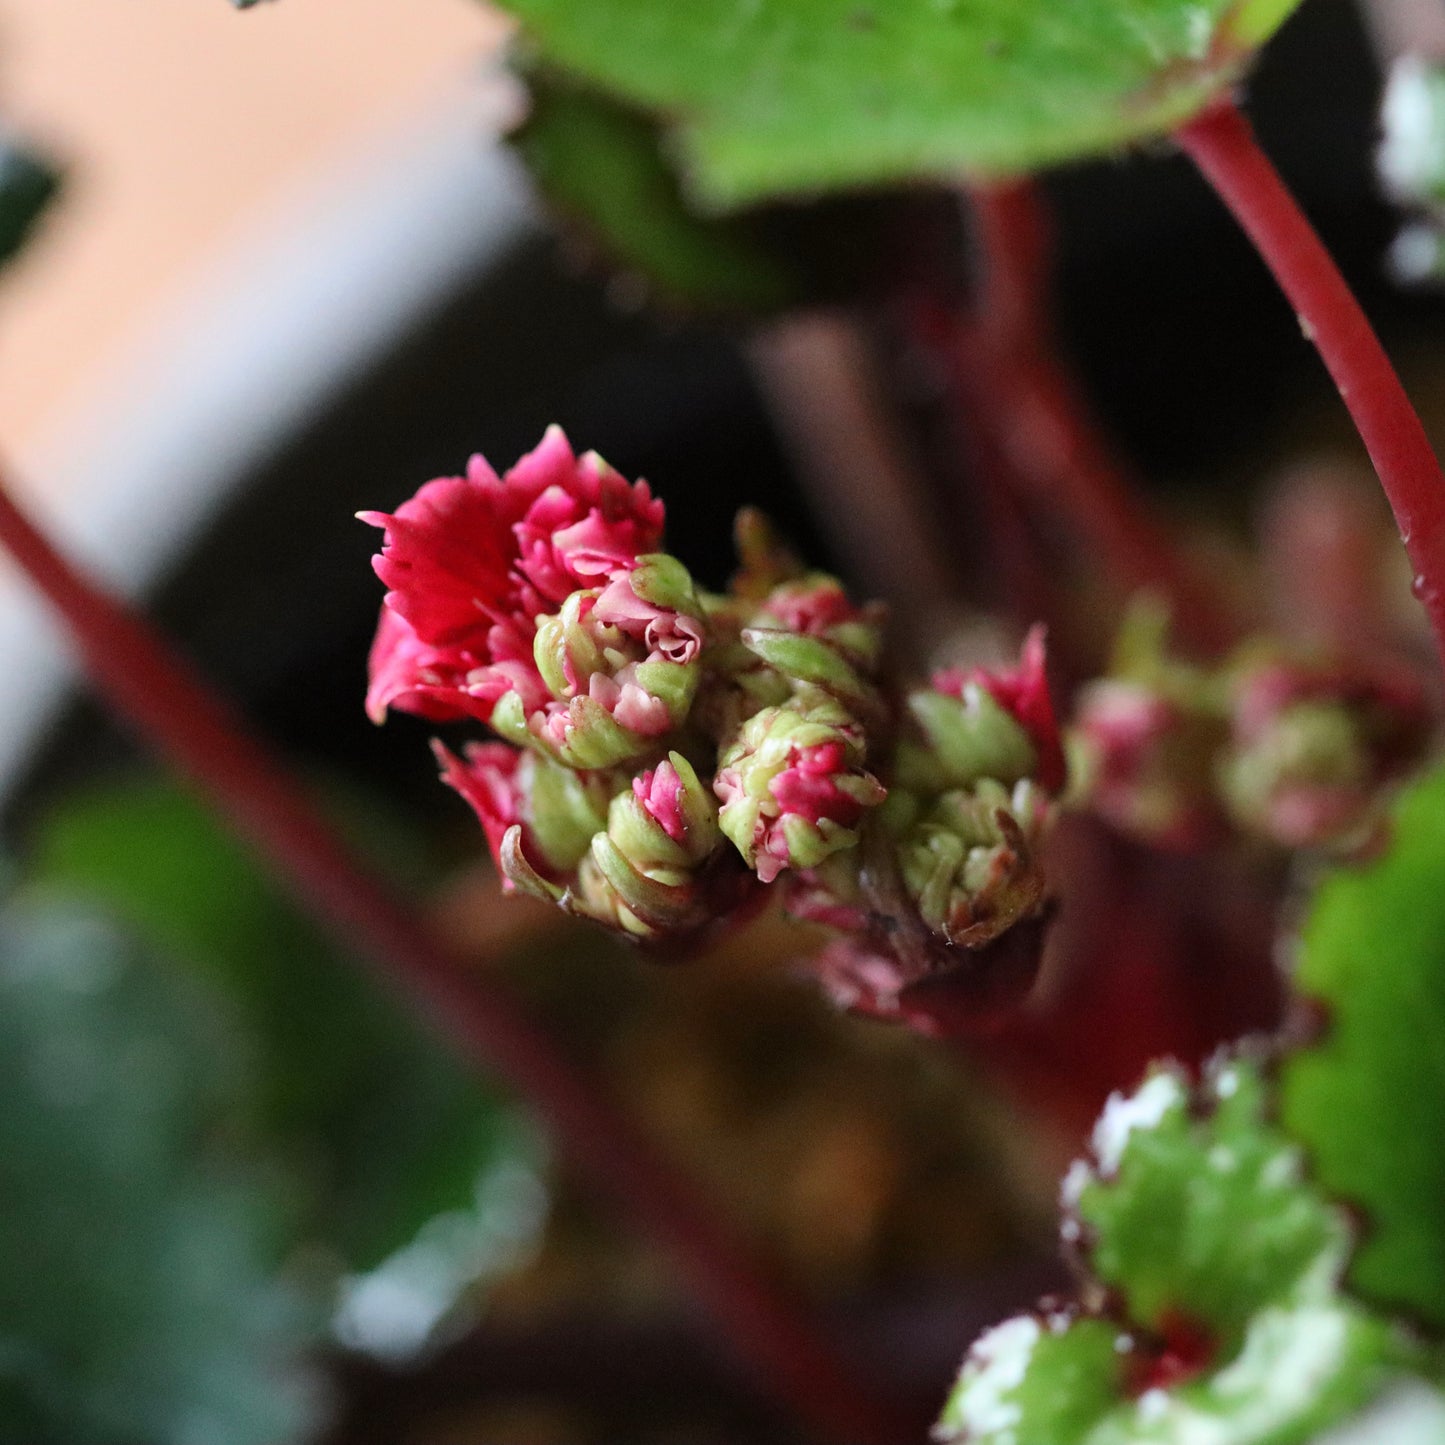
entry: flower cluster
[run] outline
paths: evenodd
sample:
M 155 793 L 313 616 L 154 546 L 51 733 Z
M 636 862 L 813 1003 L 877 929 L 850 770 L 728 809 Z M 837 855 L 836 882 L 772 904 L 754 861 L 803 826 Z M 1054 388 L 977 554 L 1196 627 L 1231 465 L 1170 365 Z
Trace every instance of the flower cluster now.
M 1038 850 L 1066 771 L 1043 672 L 1043 636 L 1031 635 L 1018 670 L 945 674 L 900 700 L 883 682 L 882 616 L 853 604 L 835 578 L 801 568 L 754 512 L 739 518 L 741 568 L 725 596 L 706 593 L 662 547 L 663 507 L 643 482 L 629 483 L 593 453 L 577 457 L 558 428 L 502 478 L 477 457 L 464 476 L 431 481 L 393 514 L 363 514 L 385 532 L 375 569 L 388 588 L 371 657 L 368 710 L 379 722 L 392 707 L 435 720 L 486 723 L 499 740 L 436 750 L 444 778 L 476 811 L 507 887 L 542 897 L 639 940 L 680 940 L 730 916 L 770 885 L 795 912 L 843 931 L 857 971 L 875 980 L 867 1000 L 830 981 L 838 999 L 880 1013 L 879 999 L 980 960 L 1009 932 L 1041 918 L 1046 894 Z M 827 982 L 839 971 L 827 958 L 819 966 Z
M 1214 669 L 1191 665 L 1168 654 L 1164 616 L 1148 608 L 1137 610 L 1125 625 L 1110 674 L 1084 688 L 1077 702 L 1072 735 L 1076 797 L 1122 830 L 1159 846 L 1194 849 L 1237 834 L 1281 848 L 1344 851 L 1369 838 L 1384 786 L 1404 773 L 1423 755 L 1432 724 L 1421 682 L 1406 669 L 1352 666 L 1289 651 L 1264 638 L 1246 643 Z
M 1045 676 L 1043 632 L 1036 628 L 1026 640 L 1017 669 L 944 671 L 905 698 L 905 714 L 894 749 L 889 797 L 879 811 L 862 869 L 819 870 L 797 890 L 794 911 L 839 929 L 841 935 L 817 960 L 825 990 L 841 1005 L 873 1016 L 903 1019 L 923 1032 L 949 1032 L 987 1018 L 1001 1004 L 1011 1002 L 1033 979 L 1048 902 L 1042 848 L 1066 774 L 1064 755 Z

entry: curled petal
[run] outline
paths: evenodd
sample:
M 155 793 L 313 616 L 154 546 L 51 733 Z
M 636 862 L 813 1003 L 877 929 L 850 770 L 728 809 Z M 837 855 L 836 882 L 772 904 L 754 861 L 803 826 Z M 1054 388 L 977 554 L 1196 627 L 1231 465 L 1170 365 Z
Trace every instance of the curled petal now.
M 389 589 L 384 606 L 398 622 L 385 623 L 372 659 L 371 714 L 379 717 L 389 703 L 433 718 L 469 716 L 490 720 L 488 709 L 515 691 L 527 716 L 543 707 L 548 693 L 531 656 L 538 618 L 553 613 L 567 598 L 635 565 L 660 545 L 664 510 L 644 483 L 630 484 L 593 454 L 577 459 L 560 428 L 552 427 L 539 446 L 500 479 L 481 457 L 473 457 L 465 476 L 435 479 L 393 513 L 367 512 L 361 518 L 384 529 L 383 547 L 373 566 Z M 671 656 L 690 647 L 663 629 L 657 635 Z
M 384 529 L 383 551 L 374 559 L 374 570 L 389 589 L 386 605 L 410 624 L 420 640 L 433 645 L 482 645 L 490 621 L 505 615 L 510 594 L 509 569 L 513 559 L 508 514 L 518 509 L 520 498 L 512 497 L 489 470 L 464 477 L 442 478 L 427 483 L 394 513 L 366 512 L 359 514 L 364 521 Z
M 630 483 L 593 452 L 576 459 L 560 428 L 550 427 L 541 445 L 514 467 L 507 477 L 536 496 L 514 529 L 520 570 L 541 598 L 555 605 L 580 587 L 595 586 L 612 571 L 660 547 L 665 511 L 661 501 L 653 498 L 646 482 Z
M 676 560 L 661 554 L 640 559 L 638 566 L 615 569 L 609 582 L 597 597 L 595 611 L 599 621 L 616 626 L 632 638 L 643 642 L 650 654 L 678 663 L 692 662 L 700 653 L 707 633 L 689 573 Z
M 675 724 L 665 700 L 650 693 L 636 682 L 628 680 L 619 681 L 599 673 L 592 676 L 589 695 L 608 709 L 617 722 L 630 731 L 644 738 L 661 736 Z
M 408 623 L 389 608 L 383 607 L 369 657 L 369 684 L 366 699 L 366 711 L 373 722 L 381 724 L 392 706 L 434 721 L 448 721 L 470 716 L 485 720 L 490 710 L 487 703 L 469 699 L 466 679 L 475 660 L 460 649 L 435 647 L 420 641 Z

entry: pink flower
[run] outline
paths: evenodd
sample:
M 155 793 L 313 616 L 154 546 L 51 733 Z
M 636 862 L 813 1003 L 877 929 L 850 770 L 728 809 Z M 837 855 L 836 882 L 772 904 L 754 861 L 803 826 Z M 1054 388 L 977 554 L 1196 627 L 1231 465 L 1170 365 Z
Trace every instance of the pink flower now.
M 687 842 L 689 829 L 683 806 L 683 784 L 676 767 L 670 760 L 664 759 L 654 770 L 648 770 L 632 780 L 633 793 L 644 810 L 664 831 L 673 841 L 681 845 Z
M 360 514 L 386 533 L 374 569 L 389 589 L 370 659 L 369 714 L 378 721 L 392 705 L 438 721 L 468 717 L 494 724 L 518 742 L 532 737 L 577 766 L 601 766 L 626 755 L 638 736 L 653 737 L 676 725 L 691 696 L 692 680 L 676 671 L 695 661 L 705 634 L 684 568 L 654 554 L 661 545 L 664 509 L 644 482 L 629 483 L 593 453 L 576 458 L 563 432 L 554 425 L 535 449 L 500 479 L 481 456 L 471 458 L 466 476 L 432 480 L 393 514 Z M 599 724 L 599 713 L 616 726 L 580 760 L 567 756 L 577 728 Z M 505 698 L 508 727 L 496 718 Z
M 525 781 L 519 770 L 524 754 L 504 743 L 471 744 L 465 751 L 465 758 L 459 757 L 440 743 L 433 743 L 433 750 L 441 769 L 442 780 L 472 807 L 482 826 L 494 859 L 500 867 L 502 842 L 508 828 L 525 823 L 526 816 Z M 504 886 L 510 891 L 511 883 L 504 878 Z
M 1037 753 L 1036 779 L 1049 792 L 1058 792 L 1066 782 L 1067 768 L 1058 726 L 1047 681 L 1045 628 L 1037 624 L 1027 633 L 1017 668 L 996 670 L 950 668 L 936 673 L 931 681 L 934 690 L 960 700 L 967 685 L 978 685 L 1024 728 Z

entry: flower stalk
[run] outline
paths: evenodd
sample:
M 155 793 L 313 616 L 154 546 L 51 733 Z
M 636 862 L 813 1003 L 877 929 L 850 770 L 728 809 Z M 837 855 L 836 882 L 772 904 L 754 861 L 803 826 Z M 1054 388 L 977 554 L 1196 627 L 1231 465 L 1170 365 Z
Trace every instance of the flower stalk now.
M 954 382 L 971 417 L 996 429 L 998 449 L 1020 491 L 1037 505 L 1059 509 L 1078 536 L 1100 559 L 1110 577 L 1127 592 L 1148 590 L 1168 599 L 1182 635 L 1194 646 L 1209 653 L 1229 644 L 1235 627 L 1220 598 L 1178 548 L 1165 525 L 1149 511 L 1139 487 L 1101 433 L 1074 380 L 1058 356 L 1048 305 L 1049 232 L 1039 191 L 1029 180 L 974 187 L 968 196 L 981 263 L 980 287 L 972 318 L 959 325 L 951 350 Z
M 1216 104 L 1176 132 L 1178 143 L 1233 214 L 1293 305 L 1305 335 L 1316 345 L 1354 421 L 1387 496 L 1415 574 L 1414 592 L 1427 612 L 1441 657 L 1445 662 L 1445 478 L 1422 425 L 1374 331 L 1323 243 L 1254 137 L 1249 121 L 1230 100 Z

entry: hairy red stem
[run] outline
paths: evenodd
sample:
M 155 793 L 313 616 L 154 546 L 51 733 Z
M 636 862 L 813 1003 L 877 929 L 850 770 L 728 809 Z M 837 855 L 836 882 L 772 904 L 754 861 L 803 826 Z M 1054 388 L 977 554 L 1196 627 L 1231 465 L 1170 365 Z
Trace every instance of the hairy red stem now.
M 1248 121 L 1231 101 L 1220 102 L 1184 126 L 1175 138 L 1239 222 L 1294 307 L 1306 336 L 1314 342 L 1353 418 L 1391 506 L 1416 577 L 1415 590 L 1430 619 L 1441 656 L 1445 662 L 1445 478 L 1418 417 L 1369 322 L 1322 242 L 1254 137 Z
M 897 1442 L 917 1434 L 813 1329 L 800 1302 L 761 1272 L 695 1187 L 672 1170 L 642 1135 L 610 1105 L 600 1084 L 570 1063 L 498 984 L 447 949 L 421 917 L 351 856 L 296 782 L 184 660 L 137 614 L 87 580 L 61 557 L 0 486 L 0 543 L 65 619 L 94 685 L 151 746 L 202 790 L 229 824 L 252 845 L 284 886 L 344 942 L 401 985 L 471 1057 L 534 1108 L 577 1168 L 622 1206 L 635 1225 L 671 1255 L 683 1281 L 766 1388 L 824 1437 L 842 1441 Z
M 1048 306 L 1049 230 L 1038 192 L 1030 181 L 977 187 L 970 194 L 982 263 L 982 287 L 977 309 L 976 343 L 984 354 L 978 372 L 997 400 L 989 409 L 1020 481 L 1045 505 L 1059 508 L 1117 581 L 1128 588 L 1153 590 L 1171 602 L 1179 635 L 1205 651 L 1226 646 L 1236 632 L 1218 597 L 1178 550 L 1173 538 L 1144 504 L 1139 486 L 1102 436 L 1075 383 L 1057 357 Z

